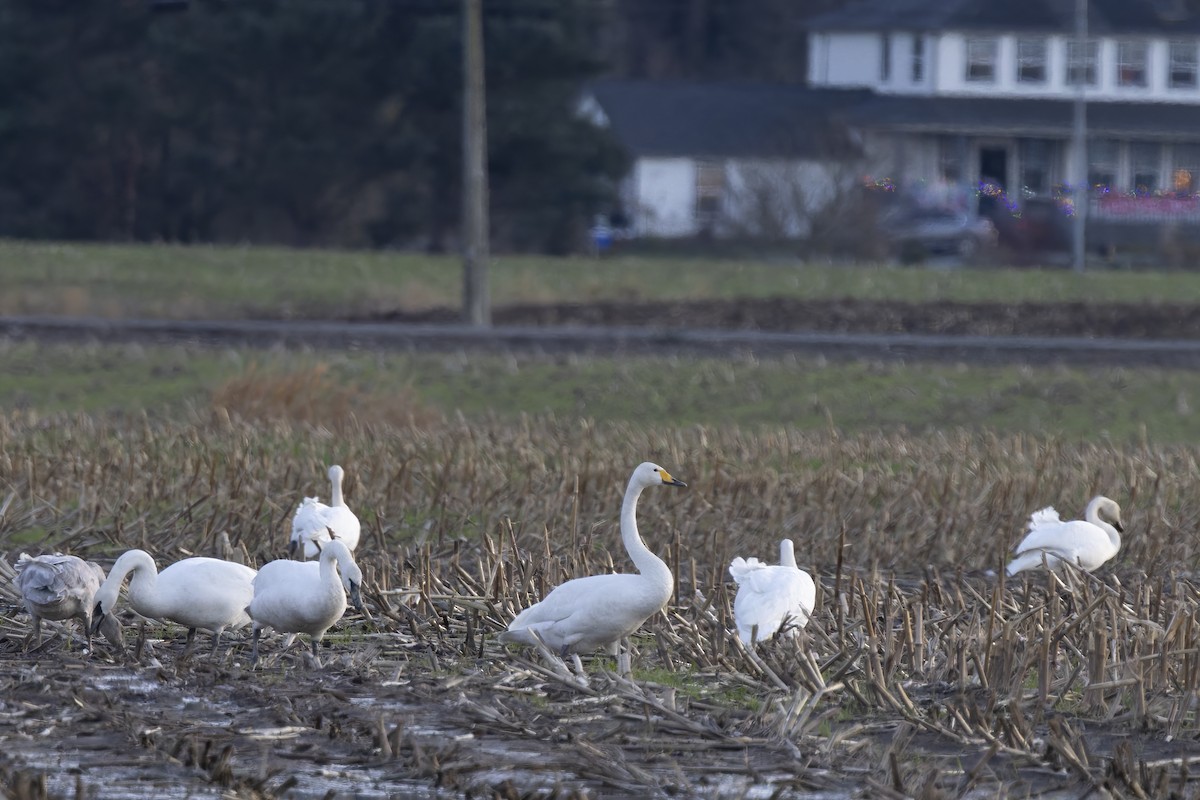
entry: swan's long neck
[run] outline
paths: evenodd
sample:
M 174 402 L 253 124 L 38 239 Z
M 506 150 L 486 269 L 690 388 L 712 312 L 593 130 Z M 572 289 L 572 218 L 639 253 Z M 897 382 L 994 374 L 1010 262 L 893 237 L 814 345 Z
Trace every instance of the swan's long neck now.
M 1103 501 L 1103 498 L 1094 498 L 1089 504 L 1085 511 L 1085 520 L 1100 528 L 1107 534 L 1115 550 L 1119 550 L 1121 545 L 1121 538 L 1120 534 L 1113 525 L 1100 517 L 1099 512 L 1099 508 Z
M 636 520 L 636 509 L 643 487 L 632 480 L 627 488 L 623 502 L 620 523 L 623 543 L 631 559 L 641 574 L 656 581 L 668 585 L 672 583 L 672 575 L 666 564 L 645 545 L 639 533 Z
M 330 506 L 342 506 L 344 503 L 342 488 L 342 475 L 335 471 L 330 473 L 331 485 L 331 497 Z
M 781 540 L 780 551 L 780 561 L 781 565 L 790 567 L 797 568 L 794 552 L 794 546 L 792 540 L 788 539 Z
M 158 571 L 153 559 L 143 551 L 129 551 L 117 559 L 107 579 L 115 589 L 109 601 L 109 606 L 114 605 L 119 590 L 128 575 L 130 579 L 129 590 L 130 601 L 144 607 L 146 603 L 152 603 L 157 594 Z M 104 611 L 112 611 L 110 606 Z

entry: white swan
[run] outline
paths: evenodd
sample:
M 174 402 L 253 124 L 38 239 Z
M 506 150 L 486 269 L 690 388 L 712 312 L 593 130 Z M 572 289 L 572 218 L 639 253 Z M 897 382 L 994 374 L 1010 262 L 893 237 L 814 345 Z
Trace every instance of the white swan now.
M 189 654 L 197 628 L 212 631 L 214 653 L 225 629 L 243 627 L 251 622 L 246 610 L 253 596 L 254 569 L 234 562 L 204 557 L 187 558 L 170 565 L 159 573 L 152 557 L 145 550 L 128 550 L 118 558 L 105 581 L 96 592 L 92 626 L 97 627 L 114 611 L 121 585 L 129 576 L 128 599 L 133 610 L 145 617 L 169 621 L 186 626 L 188 633 L 184 652 Z
M 1114 501 L 1104 496 L 1096 496 L 1088 503 L 1083 520 L 1062 521 L 1054 507 L 1048 507 L 1031 514 L 1029 532 L 1015 549 L 1016 556 L 1006 567 L 1007 574 L 1011 575 L 1046 564 L 1051 569 L 1056 569 L 1064 560 L 1085 571 L 1094 570 L 1116 555 L 1120 547 L 1122 527 L 1120 506 Z M 1111 522 L 1101 518 L 1102 512 Z
M 310 636 L 313 658 L 318 659 L 318 645 L 327 630 L 344 615 L 347 592 L 355 608 L 364 614 L 360 593 L 362 574 L 347 546 L 337 539 L 324 543 L 318 562 L 305 562 L 283 559 L 272 561 L 262 567 L 253 581 L 254 593 L 248 609 L 254 625 L 252 662 L 258 661 L 258 645 L 262 629 L 268 628 L 288 634 L 305 633 Z
M 16 575 L 14 581 L 20 591 L 26 608 L 33 618 L 32 641 L 35 647 L 41 642 L 41 623 L 43 618 L 58 621 L 76 618 L 83 624 L 88 651 L 91 651 L 94 595 L 106 577 L 103 569 L 95 562 L 86 562 L 73 555 L 54 554 L 33 557 L 21 552 L 15 565 Z M 106 639 L 120 650 L 124 650 L 121 626 L 116 617 L 109 617 L 99 627 Z
M 620 525 L 623 543 L 639 573 L 594 575 L 571 580 L 555 588 L 542 601 L 523 610 L 498 637 L 499 641 L 537 646 L 535 634 L 552 650 L 561 654 L 587 652 L 603 647 L 613 651 L 620 641 L 637 629 L 647 619 L 665 606 L 673 590 L 673 577 L 667 565 L 646 547 L 639 534 L 636 521 L 636 508 L 640 495 L 645 488 L 658 485 L 687 486 L 658 465 L 645 461 L 633 471 L 624 496 L 620 519 Z
M 798 568 L 795 560 L 793 541 L 784 538 L 780 544 L 780 565 L 768 565 L 755 558 L 734 558 L 728 570 L 739 587 L 734 604 L 734 616 L 740 640 L 749 646 L 754 641 L 765 641 L 775 635 L 786 621 L 802 629 L 808 622 L 816 601 L 816 588 L 811 576 Z
M 331 534 L 346 545 L 349 550 L 355 550 L 360 538 L 361 526 L 357 517 L 345 503 L 342 492 L 343 468 L 337 464 L 329 468 L 328 475 L 331 482 L 331 496 L 329 505 L 320 502 L 317 497 L 305 498 L 298 507 L 293 517 L 291 537 L 289 543 L 289 555 L 295 557 L 297 551 L 303 543 L 303 559 L 314 558 L 320 551 L 319 543 L 330 541 Z

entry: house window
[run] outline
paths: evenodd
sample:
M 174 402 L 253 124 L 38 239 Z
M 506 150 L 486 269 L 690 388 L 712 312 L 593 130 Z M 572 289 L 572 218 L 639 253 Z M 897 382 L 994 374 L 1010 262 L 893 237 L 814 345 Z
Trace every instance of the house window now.
M 913 83 L 920 83 L 924 80 L 925 66 L 925 41 L 923 36 L 919 35 L 915 35 L 912 41 L 911 62 L 911 79 Z
M 725 171 L 723 163 L 717 162 L 697 162 L 696 167 L 696 202 L 695 215 L 697 220 L 702 223 L 712 223 L 719 217 L 725 186 Z
M 1112 139 L 1099 139 L 1088 142 L 1088 183 L 1092 189 L 1106 192 L 1115 188 L 1119 157 L 1119 143 Z
M 1022 38 L 1017 39 L 1017 79 L 1019 83 L 1040 84 L 1045 83 L 1047 71 L 1047 43 L 1045 38 Z
M 970 82 L 990 83 L 994 81 L 997 57 L 997 39 L 984 37 L 967 38 L 966 45 L 967 56 L 966 63 L 966 80 Z
M 1019 141 L 1020 175 L 1023 196 L 1043 196 L 1048 194 L 1051 187 L 1053 158 L 1053 142 L 1043 139 L 1023 139 Z
M 1132 142 L 1130 146 L 1130 162 L 1132 177 L 1131 188 L 1139 194 L 1152 194 L 1158 190 L 1161 159 L 1161 144 L 1152 142 Z
M 1082 85 L 1089 86 L 1097 85 L 1098 72 L 1097 67 L 1099 46 L 1097 40 L 1089 40 L 1082 44 L 1077 40 L 1072 39 L 1067 41 L 1067 84 L 1074 86 Z
M 1179 89 L 1193 89 L 1197 87 L 1198 62 L 1197 57 L 1197 46 L 1195 42 L 1188 42 L 1174 41 L 1169 43 L 1169 67 L 1168 84 L 1170 88 Z
M 1173 190 L 1177 193 L 1183 195 L 1193 195 L 1200 192 L 1200 145 L 1177 145 L 1174 149 L 1174 160 L 1172 176 Z
M 882 37 L 880 71 L 880 79 L 884 84 L 890 80 L 891 54 L 891 36 L 885 32 Z
M 1117 85 L 1124 87 L 1145 87 L 1147 83 L 1147 43 L 1138 41 L 1120 41 L 1117 47 Z

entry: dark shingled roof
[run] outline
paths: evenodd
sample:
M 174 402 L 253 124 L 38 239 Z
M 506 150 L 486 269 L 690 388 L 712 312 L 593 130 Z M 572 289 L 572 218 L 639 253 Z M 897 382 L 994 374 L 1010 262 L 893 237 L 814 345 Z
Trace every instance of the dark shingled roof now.
M 910 131 L 1035 136 L 1068 136 L 1072 129 L 1073 102 L 1069 100 L 921 97 L 887 95 L 876 95 L 843 115 L 847 123 L 865 128 Z M 1200 141 L 1200 107 L 1188 104 L 1166 103 L 1089 102 L 1087 106 L 1087 124 L 1089 136 L 1099 136 Z
M 812 31 L 880 31 L 897 30 L 920 31 L 1006 31 L 1056 33 L 1074 32 L 1074 0 L 860 0 L 840 9 L 812 17 L 805 25 Z M 1183 0 L 1088 0 L 1088 33 L 1094 36 L 1136 34 L 1184 35 L 1200 34 L 1200 15 L 1188 13 Z
M 846 149 L 850 141 L 837 123 L 839 112 L 872 96 L 867 90 L 812 89 L 803 86 L 759 83 L 720 83 L 712 84 L 672 81 L 603 80 L 591 84 L 587 91 L 598 102 L 618 139 L 635 155 L 651 156 L 816 158 Z

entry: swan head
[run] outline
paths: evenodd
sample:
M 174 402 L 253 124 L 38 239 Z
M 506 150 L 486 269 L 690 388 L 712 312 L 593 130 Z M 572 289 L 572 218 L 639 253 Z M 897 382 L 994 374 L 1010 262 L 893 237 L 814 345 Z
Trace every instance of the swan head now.
M 1095 499 L 1097 513 L 1105 517 L 1116 530 L 1123 533 L 1124 530 L 1121 519 L 1121 510 L 1119 504 L 1115 501 L 1106 497 L 1100 496 Z
M 652 486 L 665 485 L 685 487 L 686 483 L 671 476 L 667 470 L 652 462 L 644 462 L 635 469 L 630 482 L 642 488 L 648 488 Z
M 344 469 L 339 465 L 334 465 L 329 468 L 328 473 L 329 480 L 333 483 L 340 484 L 344 477 Z

